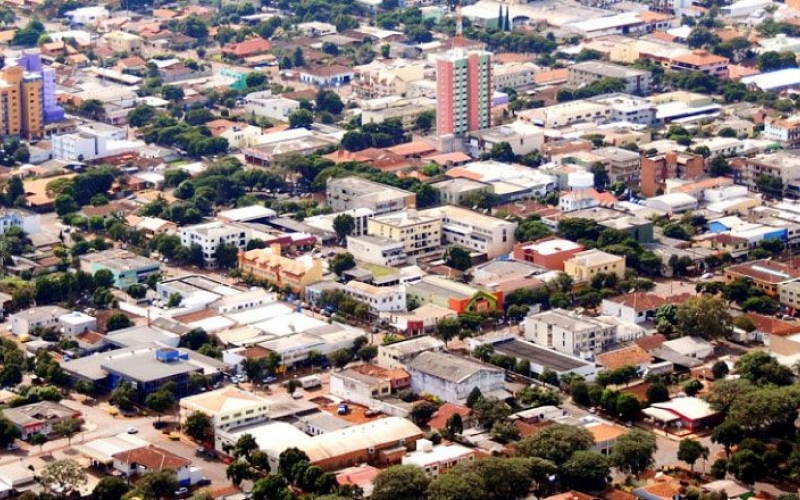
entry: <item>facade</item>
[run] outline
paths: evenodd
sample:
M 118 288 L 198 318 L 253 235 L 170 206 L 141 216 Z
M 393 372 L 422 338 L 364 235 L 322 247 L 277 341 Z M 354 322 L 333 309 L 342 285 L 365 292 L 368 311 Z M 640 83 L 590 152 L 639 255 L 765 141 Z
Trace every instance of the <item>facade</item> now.
M 638 153 L 615 147 L 605 147 L 595 150 L 593 153 L 605 159 L 607 173 L 609 178 L 609 184 L 621 182 L 629 186 L 639 186 L 640 182 L 640 157 Z
M 514 233 L 517 227 L 517 223 L 497 218 L 453 205 L 439 207 L 420 211 L 420 216 L 441 220 L 441 234 L 445 243 L 460 246 L 470 250 L 486 254 L 489 259 L 510 253 L 515 242 Z
M 780 284 L 778 287 L 780 304 L 786 307 L 790 314 L 800 310 L 800 282 L 793 281 Z
M 0 234 L 6 234 L 11 227 L 18 227 L 24 231 L 27 235 L 35 234 L 41 232 L 41 217 L 39 214 L 22 209 L 2 209 L 0 212 Z
M 524 338 L 538 345 L 569 355 L 589 359 L 615 343 L 616 328 L 612 325 L 601 322 L 587 316 L 583 316 L 576 312 L 559 309 L 555 309 L 528 316 L 523 323 Z
M 415 210 L 411 209 L 404 212 L 390 215 L 377 216 L 368 220 L 367 232 L 370 236 L 384 238 L 403 243 L 405 254 L 411 256 L 422 254 L 441 248 L 442 234 L 442 221 L 436 217 L 420 214 Z
M 618 277 L 623 278 L 625 274 L 625 258 L 595 249 L 582 252 L 576 254 L 572 257 L 564 261 L 564 271 L 571 276 L 577 281 L 589 281 L 594 276 L 601 273 L 608 274 L 615 273 Z
M 347 237 L 347 249 L 354 257 L 357 261 L 381 266 L 392 267 L 402 265 L 407 262 L 407 255 L 405 249 L 405 243 L 402 241 L 397 241 L 387 238 L 366 235 L 358 237 Z
M 226 387 L 221 389 L 184 398 L 179 401 L 180 421 L 185 422 L 188 417 L 195 412 L 199 412 L 207 416 L 211 419 L 213 429 L 225 430 L 268 420 L 269 416 L 269 401 L 252 393 L 233 387 Z
M 27 309 L 10 315 L 11 325 L 10 329 L 13 334 L 18 336 L 29 335 L 36 329 L 43 329 L 48 330 L 60 328 L 59 318 L 70 313 L 68 310 L 58 306 L 41 306 Z
M 124 289 L 133 284 L 140 284 L 145 282 L 149 276 L 160 272 L 161 266 L 160 261 L 140 256 L 126 250 L 111 249 L 85 255 L 80 258 L 82 269 L 93 274 L 100 270 L 108 270 L 114 275 L 114 286 L 120 289 Z
M 466 52 L 460 47 L 456 47 L 453 51 L 437 60 L 437 131 L 443 151 L 448 152 L 454 150 L 456 138 L 461 138 L 471 131 L 485 129 L 491 127 L 492 73 L 492 53 L 482 51 L 472 51 Z
M 120 128 L 98 123 L 94 123 L 79 126 L 75 132 L 52 136 L 53 157 L 56 159 L 74 161 L 88 161 L 130 153 L 137 150 L 145 145 L 144 141 L 128 140 L 126 131 Z
M 429 477 L 434 478 L 461 463 L 469 462 L 475 460 L 477 456 L 476 450 L 456 443 L 452 443 L 448 445 L 440 445 L 434 446 L 431 441 L 424 439 L 417 440 L 417 449 L 405 455 L 402 460 L 402 465 L 414 465 L 422 468 Z
M 345 400 L 368 407 L 374 406 L 375 401 L 379 398 L 388 396 L 395 390 L 410 386 L 410 377 L 403 369 L 391 370 L 397 372 L 402 380 L 398 385 L 393 384 L 393 377 L 390 370 L 375 366 L 365 365 L 337 372 L 332 372 L 330 379 L 330 393 Z
M 423 352 L 443 352 L 445 348 L 445 344 L 441 340 L 428 336 L 424 336 L 417 338 L 389 344 L 383 344 L 379 345 L 378 350 L 377 364 L 383 368 L 392 369 L 397 369 L 402 368 L 411 360 Z
M 350 281 L 347 285 L 344 290 L 346 294 L 354 299 L 367 305 L 372 314 L 376 314 L 398 311 L 405 311 L 407 307 L 406 298 L 406 292 L 403 286 L 398 285 L 387 287 L 379 287 L 357 281 Z
M 481 182 L 475 181 L 465 178 L 456 178 L 430 184 L 439 192 L 439 199 L 442 204 L 451 205 L 460 205 L 462 200 L 471 195 L 483 192 L 491 192 L 490 186 Z
M 337 212 L 360 208 L 367 208 L 372 210 L 376 216 L 395 212 L 414 207 L 416 203 L 416 197 L 413 193 L 381 184 L 357 177 L 346 177 L 344 178 L 330 178 L 326 184 L 326 198 L 328 205 Z
M 203 257 L 207 265 L 211 267 L 216 266 L 216 259 L 215 254 L 220 243 L 226 243 L 240 249 L 245 249 L 250 238 L 249 231 L 242 227 L 220 222 L 209 222 L 190 226 L 182 227 L 179 232 L 181 239 L 181 244 L 189 249 L 194 244 L 199 245 L 202 249 Z
M 247 251 L 240 250 L 239 257 L 239 268 L 244 275 L 252 275 L 255 279 L 265 281 L 279 288 L 287 287 L 297 294 L 304 295 L 306 286 L 316 283 L 322 279 L 322 264 L 320 260 L 309 255 L 305 255 L 295 259 L 287 257 L 281 255 L 281 248 L 279 244 L 274 244 L 268 249 L 255 249 Z
M 95 317 L 76 311 L 59 317 L 58 320 L 61 325 L 61 330 L 64 335 L 71 337 L 82 334 L 87 332 L 96 330 L 97 326 L 97 322 Z
M 779 291 L 780 287 L 795 281 L 800 280 L 800 271 L 788 265 L 770 260 L 757 260 L 736 265 L 732 265 L 725 268 L 725 277 L 727 282 L 740 278 L 748 281 L 752 287 L 759 289 L 769 296 L 775 297 L 779 296 Z
M 782 193 L 764 193 L 770 196 L 775 196 L 798 192 L 797 184 L 800 179 L 800 157 L 793 151 L 785 150 L 767 154 L 761 154 L 746 159 L 744 165 L 739 171 L 737 182 L 746 186 L 751 191 L 760 192 L 758 180 L 762 175 L 778 178 L 783 186 Z
M 367 220 L 374 216 L 374 212 L 368 208 L 359 208 L 346 211 L 307 217 L 303 221 L 303 223 L 328 232 L 335 232 L 334 226 L 334 222 L 337 217 L 341 215 L 347 215 L 353 218 L 354 225 L 353 230 L 347 235 L 357 237 L 362 236 L 367 234 Z
M 673 151 L 662 155 L 651 157 L 642 157 L 641 162 L 641 192 L 643 196 L 648 197 L 656 196 L 660 190 L 665 188 L 667 180 L 676 178 L 687 179 L 695 179 L 704 174 L 705 162 L 703 156 L 682 152 Z
M 654 321 L 656 313 L 659 307 L 670 302 L 654 294 L 642 292 L 637 292 L 602 300 L 602 314 L 608 316 L 620 318 L 626 323 L 635 324 L 639 324 L 649 321 Z
M 503 291 L 486 291 L 461 283 L 437 276 L 430 275 L 424 277 L 418 282 L 406 285 L 407 298 L 418 304 L 432 304 L 440 307 L 447 308 L 460 314 L 467 312 L 480 313 L 503 309 Z
M 3 410 L 3 416 L 11 422 L 20 432 L 20 438 L 27 441 L 32 435 L 39 434 L 47 436 L 55 432 L 55 428 L 64 421 L 81 419 L 81 413 L 75 410 L 55 402 L 47 401 L 43 401 L 14 408 L 7 408 Z
M 612 116 L 612 108 L 604 104 L 587 100 L 578 100 L 556 104 L 543 108 L 527 110 L 516 114 L 523 120 L 545 128 L 558 128 L 585 122 L 589 123 L 602 124 L 609 122 Z
M 471 155 L 477 157 L 482 153 L 490 153 L 494 146 L 501 143 L 508 143 L 515 155 L 524 155 L 540 150 L 545 141 L 544 132 L 541 127 L 522 121 L 515 121 L 510 123 L 486 129 L 477 130 L 469 133 L 468 148 Z
M 609 63 L 597 61 L 586 61 L 568 66 L 568 85 L 575 88 L 583 87 L 606 78 L 611 78 L 624 80 L 625 84 L 625 92 L 638 95 L 647 95 L 651 92 L 652 82 L 652 76 L 649 71 L 641 70 Z
M 519 243 L 513 246 L 513 256 L 515 260 L 527 262 L 552 270 L 560 271 L 564 271 L 564 261 L 583 251 L 584 247 L 578 243 L 562 239 L 552 238 L 535 242 Z
M 699 71 L 718 78 L 727 79 L 728 75 L 728 66 L 730 62 L 728 58 L 711 54 L 707 51 L 698 49 L 689 54 L 682 55 L 672 58 L 670 62 L 670 69 L 677 71 Z
M 786 118 L 777 117 L 779 118 L 766 117 L 764 121 L 764 127 L 762 135 L 767 139 L 779 141 L 788 145 L 797 145 L 800 141 L 800 116 L 794 115 Z
M 284 122 L 288 122 L 289 117 L 292 113 L 300 108 L 300 101 L 272 95 L 271 91 L 249 93 L 245 98 L 245 109 L 246 113 Z
M 193 483 L 189 460 L 154 445 L 147 446 L 120 452 L 113 455 L 113 467 L 127 477 L 138 476 L 150 472 L 173 471 L 178 482 L 182 486 L 188 486 Z
M 411 376 L 411 390 L 418 394 L 426 393 L 438 397 L 443 401 L 456 403 L 465 401 L 476 386 L 484 395 L 502 393 L 504 385 L 505 376 L 503 370 L 493 366 L 483 364 L 474 360 L 437 352 L 425 352 L 418 355 L 404 366 Z

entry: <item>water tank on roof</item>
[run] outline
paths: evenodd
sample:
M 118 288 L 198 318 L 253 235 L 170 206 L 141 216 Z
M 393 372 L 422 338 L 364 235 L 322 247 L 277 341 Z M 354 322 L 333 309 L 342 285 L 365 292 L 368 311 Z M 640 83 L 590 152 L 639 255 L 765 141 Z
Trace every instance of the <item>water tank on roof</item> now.
M 570 188 L 575 189 L 591 189 L 594 185 L 594 175 L 589 172 L 577 172 L 568 174 L 568 184 Z
M 163 348 L 156 351 L 156 356 L 157 360 L 162 362 L 167 363 L 175 361 L 179 359 L 179 351 L 173 349 L 167 348 Z

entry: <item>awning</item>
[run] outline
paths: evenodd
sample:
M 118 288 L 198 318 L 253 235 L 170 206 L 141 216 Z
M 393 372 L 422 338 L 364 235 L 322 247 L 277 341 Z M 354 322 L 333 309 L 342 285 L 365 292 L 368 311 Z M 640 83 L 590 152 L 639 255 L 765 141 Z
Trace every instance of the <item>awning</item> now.
M 669 411 L 657 408 L 650 407 L 642 410 L 643 413 L 661 422 L 668 423 L 679 420 L 679 417 L 670 412 Z

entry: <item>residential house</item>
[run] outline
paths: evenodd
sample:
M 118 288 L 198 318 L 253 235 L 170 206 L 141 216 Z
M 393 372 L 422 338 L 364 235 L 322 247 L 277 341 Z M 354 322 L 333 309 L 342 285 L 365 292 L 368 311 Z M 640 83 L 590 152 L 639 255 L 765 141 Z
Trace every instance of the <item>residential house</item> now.
M 662 306 L 670 302 L 669 301 L 655 294 L 643 292 L 635 292 L 605 299 L 602 302 L 602 314 L 605 315 L 619 318 L 628 323 L 639 324 L 649 321 L 654 321 L 657 310 Z
M 419 439 L 416 444 L 416 450 L 408 453 L 402 458 L 402 465 L 412 465 L 420 467 L 429 477 L 434 478 L 459 464 L 473 461 L 478 457 L 478 453 L 474 448 L 470 448 L 456 443 L 444 444 L 435 446 L 430 440 L 424 439 Z
M 199 477 L 193 482 L 190 469 L 191 462 L 187 459 L 154 445 L 147 446 L 121 452 L 113 455 L 113 467 L 128 477 L 137 477 L 147 473 L 166 471 L 174 472 L 178 483 L 182 486 L 188 486 L 200 479 Z
M 53 434 L 62 422 L 81 419 L 81 412 L 52 401 L 42 401 L 13 408 L 7 408 L 3 410 L 3 415 L 20 433 L 21 439 L 28 441 L 34 434 L 41 434 L 47 436 Z

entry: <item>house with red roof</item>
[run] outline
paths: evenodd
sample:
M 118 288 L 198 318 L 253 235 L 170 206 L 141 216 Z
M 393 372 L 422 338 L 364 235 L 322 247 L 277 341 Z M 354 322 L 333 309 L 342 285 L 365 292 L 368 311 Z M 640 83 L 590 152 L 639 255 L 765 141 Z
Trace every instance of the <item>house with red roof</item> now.
M 228 57 L 240 59 L 268 53 L 272 50 L 272 43 L 260 37 L 256 37 L 237 43 L 231 43 L 222 48 L 222 54 Z

